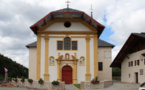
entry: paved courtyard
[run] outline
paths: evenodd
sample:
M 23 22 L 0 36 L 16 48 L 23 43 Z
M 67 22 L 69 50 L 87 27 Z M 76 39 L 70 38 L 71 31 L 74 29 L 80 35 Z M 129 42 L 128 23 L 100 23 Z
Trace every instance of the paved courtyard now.
M 139 84 L 132 84 L 126 83 L 114 82 L 113 85 L 107 88 L 101 89 L 95 89 L 96 90 L 138 90 L 139 86 Z M 0 87 L 0 90 L 36 90 L 34 89 L 20 88 L 14 87 L 10 88 L 6 88 Z M 66 90 L 81 90 L 77 88 L 73 85 L 66 85 Z M 94 90 L 94 89 L 93 89 L 93 90 Z
M 138 90 L 138 89 L 140 85 L 138 84 L 132 84 L 126 83 L 114 82 L 113 85 L 107 88 L 101 89 L 95 89 L 98 90 Z

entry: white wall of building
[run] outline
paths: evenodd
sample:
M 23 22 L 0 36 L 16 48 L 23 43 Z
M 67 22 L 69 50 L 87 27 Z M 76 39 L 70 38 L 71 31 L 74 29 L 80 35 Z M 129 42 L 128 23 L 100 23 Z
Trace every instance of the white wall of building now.
M 139 73 L 138 74 L 138 79 L 139 83 L 143 83 L 145 80 L 145 68 L 144 59 L 142 62 L 140 59 L 142 53 L 145 53 L 145 49 L 137 52 L 135 52 L 131 54 L 126 55 L 129 56 L 127 57 L 129 58 L 125 57 L 121 65 L 121 80 L 122 82 L 135 83 L 135 72 Z M 135 67 L 135 60 L 140 60 L 140 65 L 136 65 Z M 129 62 L 130 62 L 133 61 L 133 66 L 129 67 Z M 143 69 L 143 75 L 140 75 L 140 70 Z M 130 73 L 130 78 L 129 76 Z
M 60 22 L 56 22 L 58 23 L 55 23 L 46 29 L 46 31 L 90 31 L 87 27 L 82 24 L 78 22 L 72 22 L 70 27 L 68 28 L 67 29 L 64 25 L 64 23 Z
M 94 79 L 94 39 L 92 37 L 90 40 L 90 70 L 91 76 L 91 80 Z
M 112 61 L 112 48 L 110 47 L 99 47 L 98 50 L 98 62 L 103 62 L 103 70 L 101 71 L 99 71 L 99 80 L 112 80 L 112 67 L 111 69 L 110 65 Z M 110 57 L 105 57 L 105 53 L 108 52 L 110 52 Z
M 36 80 L 36 75 L 37 71 L 36 73 L 37 60 L 37 51 L 36 47 L 29 47 L 29 78 L 34 79 L 32 80 Z
M 44 38 L 41 38 L 41 66 L 39 67 L 41 67 L 40 71 L 41 69 L 40 73 L 41 72 L 40 76 L 43 80 L 44 79 L 44 75 L 45 67 L 45 42 Z
M 79 62 L 78 60 L 77 67 L 77 82 L 80 83 L 81 81 L 85 81 L 86 67 L 86 39 L 84 38 L 70 38 L 73 40 L 77 40 L 78 42 L 78 50 L 72 51 L 65 51 L 57 50 L 57 40 L 62 40 L 65 38 L 49 38 L 49 53 L 48 60 L 50 56 L 54 56 L 55 58 L 55 65 L 53 66 L 49 66 L 50 81 L 57 80 L 57 63 L 56 59 L 58 58 L 58 54 L 59 52 L 61 56 L 62 54 L 64 58 L 65 56 L 65 54 L 68 53 L 70 54 L 70 59 L 72 59 L 71 55 L 75 55 L 73 54 L 76 53 L 78 59 L 80 60 L 80 57 L 83 56 L 85 57 L 85 65 L 81 66 L 80 67 Z M 112 57 L 111 55 L 110 58 L 105 58 L 105 52 L 110 52 L 111 54 L 112 55 L 112 51 L 111 53 L 112 48 L 110 47 L 99 47 L 98 50 L 98 62 L 103 62 L 103 71 L 99 71 L 99 80 L 112 80 L 112 69 L 110 67 L 111 62 L 112 58 Z M 30 60 L 29 58 L 30 65 L 29 67 L 30 71 L 34 71 L 29 73 L 29 77 L 30 77 L 35 80 L 37 76 L 32 74 L 36 74 L 37 56 L 37 53 L 36 48 L 31 48 L 29 49 L 30 55 Z M 94 77 L 94 41 L 92 37 L 90 40 L 90 65 L 91 81 Z M 45 63 L 45 41 L 43 37 L 41 40 L 41 75 L 40 73 L 42 79 L 44 79 Z M 68 61 L 70 62 L 65 61 L 67 62 L 61 62 L 64 63 L 71 63 L 72 65 L 72 62 Z M 72 36 L 71 34 L 70 36 Z M 32 61 L 33 60 L 35 61 Z
M 65 54 L 68 53 L 70 54 L 70 59 L 72 59 L 71 55 L 75 55 L 73 54 L 76 53 L 78 59 L 80 59 L 81 56 L 84 56 L 86 59 L 85 55 L 86 57 L 86 43 L 83 42 L 86 42 L 85 38 L 72 38 L 72 40 L 77 40 L 78 42 L 78 50 L 71 51 L 71 50 L 66 51 L 58 50 L 57 49 L 57 40 L 63 40 L 63 38 L 50 38 L 49 41 L 49 57 L 52 56 L 54 56 L 56 60 L 58 58 L 58 54 L 59 52 L 61 56 L 62 54 L 64 59 L 65 58 Z M 78 80 L 78 82 L 83 81 L 85 80 L 86 66 L 79 66 L 79 62 L 78 60 L 77 69 L 77 77 L 79 77 Z M 57 80 L 57 61 L 55 61 L 55 65 L 54 66 L 50 66 L 49 68 L 50 78 L 51 76 L 50 81 Z M 71 61 L 67 61 L 64 63 L 72 63 Z

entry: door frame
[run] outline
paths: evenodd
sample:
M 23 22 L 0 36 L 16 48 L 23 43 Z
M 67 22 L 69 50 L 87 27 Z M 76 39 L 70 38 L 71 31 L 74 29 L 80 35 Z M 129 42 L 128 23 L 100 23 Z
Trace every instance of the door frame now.
M 139 77 L 137 76 L 139 76 L 137 71 L 136 73 L 135 71 L 135 83 L 139 83 Z
M 61 82 L 62 80 L 62 73 L 63 75 L 62 70 L 65 66 L 67 66 L 71 67 L 72 71 L 72 83 L 70 84 L 73 84 L 74 75 L 73 74 L 74 71 L 72 66 L 68 65 L 64 65 L 63 67 L 62 65 L 61 72 Z

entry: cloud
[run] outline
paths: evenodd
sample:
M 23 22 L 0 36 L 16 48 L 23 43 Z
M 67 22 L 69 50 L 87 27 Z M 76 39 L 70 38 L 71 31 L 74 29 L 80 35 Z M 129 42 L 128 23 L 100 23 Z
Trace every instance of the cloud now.
M 31 31 L 29 27 L 35 23 L 46 15 L 50 12 L 56 10 L 64 8 L 66 8 L 66 4 L 65 1 L 59 0 L 29 0 L 1 0 L 0 7 L 0 53 L 1 53 L 11 58 L 19 63 L 24 65 L 28 68 L 28 49 L 24 46 L 34 41 L 36 41 L 36 35 Z M 144 18 L 145 12 L 145 1 L 143 0 L 138 0 L 140 1 L 134 0 L 104 0 L 70 0 L 70 7 L 76 9 L 83 11 L 89 15 L 90 15 L 91 10 L 91 4 L 92 2 L 93 10 L 93 18 L 109 28 L 113 33 L 111 36 L 108 36 L 109 40 L 109 42 L 113 42 L 116 46 L 113 50 L 113 58 L 114 58 L 128 37 L 130 33 L 135 32 L 143 32 L 145 27 L 144 22 L 145 24 L 145 16 Z
M 113 56 L 114 54 L 113 58 L 114 58 L 125 42 L 131 33 L 137 33 L 144 32 L 145 24 L 144 26 L 145 20 L 145 1 L 143 0 L 135 1 L 137 0 L 127 0 L 129 1 L 123 0 L 117 0 L 115 4 L 111 6 L 106 9 L 106 18 L 107 20 L 106 25 L 110 27 L 112 28 L 110 29 L 114 32 L 110 37 L 110 39 L 113 40 L 117 41 L 116 45 L 118 45 L 114 48 L 113 52 Z

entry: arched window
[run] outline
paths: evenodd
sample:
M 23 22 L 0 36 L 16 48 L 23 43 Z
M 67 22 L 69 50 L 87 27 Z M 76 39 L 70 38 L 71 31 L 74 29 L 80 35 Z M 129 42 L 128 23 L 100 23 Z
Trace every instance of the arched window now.
M 71 39 L 69 37 L 65 37 L 64 40 L 64 50 L 70 50 L 71 48 Z

